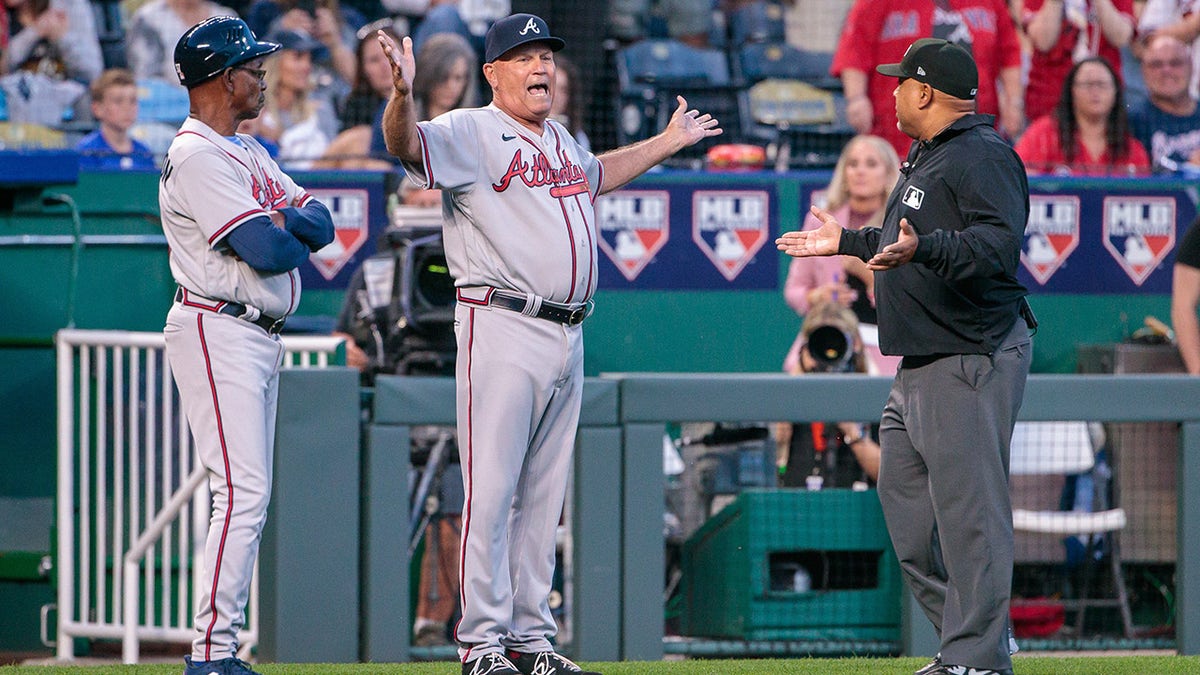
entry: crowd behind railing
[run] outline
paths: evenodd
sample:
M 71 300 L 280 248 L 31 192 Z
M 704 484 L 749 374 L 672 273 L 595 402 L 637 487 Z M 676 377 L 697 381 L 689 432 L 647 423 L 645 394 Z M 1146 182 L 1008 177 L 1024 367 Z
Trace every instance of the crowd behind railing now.
M 903 160 L 910 140 L 897 130 L 892 97 L 895 82 L 875 73 L 874 64 L 897 61 L 914 38 L 938 36 L 970 47 L 980 70 L 978 110 L 997 115 L 997 127 L 1015 143 L 1032 174 L 1117 175 L 1200 172 L 1200 71 L 1196 68 L 1200 15 L 1195 0 L 972 0 L 965 2 L 838 0 L 609 0 L 602 25 L 589 34 L 617 64 L 630 47 L 645 40 L 718 54 L 730 67 L 726 87 L 745 99 L 721 112 L 727 133 L 720 142 L 764 146 L 772 153 L 783 136 L 764 132 L 747 93 L 762 78 L 804 81 L 833 102 L 820 134 L 803 136 L 805 125 L 792 124 L 792 157 L 830 167 L 850 136 L 869 133 L 888 139 Z M 396 168 L 384 149 L 379 120 L 391 90 L 388 63 L 373 36 L 377 30 L 412 36 L 422 68 L 414 85 L 423 118 L 485 101 L 487 93 L 478 75 L 485 29 L 498 18 L 525 8 L 508 0 L 227 0 L 226 5 L 207 0 L 9 0 L 0 16 L 0 141 L 7 147 L 78 147 L 88 169 L 149 169 L 162 156 L 189 107 L 174 70 L 173 47 L 185 28 L 208 16 L 241 15 L 258 36 L 284 45 L 279 55 L 267 61 L 267 101 L 260 117 L 240 129 L 259 138 L 287 168 Z M 631 130 L 645 111 L 621 105 L 622 88 L 704 87 L 706 83 L 644 73 L 610 91 L 583 81 L 570 49 L 557 56 L 563 71 L 555 114 L 583 139 L 585 124 Z M 761 154 L 716 152 L 704 146 L 709 164 L 763 164 Z M 594 135 L 600 147 L 637 139 L 626 133 Z M 614 79 L 614 74 L 588 69 L 587 79 Z M 832 144 L 806 156 L 805 144 Z

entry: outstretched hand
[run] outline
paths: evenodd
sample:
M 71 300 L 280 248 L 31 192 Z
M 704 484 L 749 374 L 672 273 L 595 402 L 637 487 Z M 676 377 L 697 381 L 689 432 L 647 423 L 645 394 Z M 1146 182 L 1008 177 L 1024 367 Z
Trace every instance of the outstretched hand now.
M 404 97 L 408 96 L 412 89 L 412 84 L 415 71 L 415 59 L 413 53 L 412 41 L 410 37 L 402 38 L 402 49 L 396 45 L 395 41 L 381 29 L 377 34 L 377 38 L 391 66 L 393 81 L 393 86 L 397 96 Z
M 818 218 L 822 224 L 818 229 L 788 232 L 777 238 L 775 242 L 779 250 L 793 257 L 828 256 L 837 254 L 843 229 L 834 216 L 830 213 L 816 206 L 812 206 L 810 210 L 814 216 Z
M 914 229 L 906 218 L 902 218 L 899 224 L 900 229 L 897 241 L 886 246 L 873 256 L 867 263 L 868 268 L 874 271 L 879 271 L 893 269 L 909 262 L 912 258 L 917 247 L 918 239 Z
M 697 109 L 688 110 L 686 100 L 681 96 L 676 96 L 679 105 L 672 115 L 667 126 L 667 131 L 676 133 L 682 142 L 680 147 L 688 147 L 705 138 L 718 135 L 724 131 L 718 126 L 719 122 L 708 113 L 701 114 Z

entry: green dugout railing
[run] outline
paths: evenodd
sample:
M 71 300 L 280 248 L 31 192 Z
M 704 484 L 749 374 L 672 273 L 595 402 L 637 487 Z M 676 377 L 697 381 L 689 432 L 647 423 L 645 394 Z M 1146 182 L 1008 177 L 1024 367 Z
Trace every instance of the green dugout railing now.
M 582 660 L 658 660 L 664 656 L 663 542 L 662 515 L 665 493 L 662 465 L 663 436 L 666 422 L 861 419 L 877 419 L 891 384 L 888 378 L 861 376 L 705 374 L 621 374 L 588 379 L 575 463 L 572 524 L 574 576 L 570 601 L 573 654 Z M 406 580 L 408 568 L 406 543 L 408 452 L 411 425 L 454 423 L 454 383 L 449 378 L 389 377 L 379 379 L 363 451 L 362 627 L 360 659 L 376 661 L 408 660 L 410 625 Z M 1200 539 L 1184 535 L 1200 528 L 1200 497 L 1188 488 L 1200 480 L 1200 378 L 1172 375 L 1033 375 L 1029 380 L 1020 418 L 1024 420 L 1089 420 L 1111 422 L 1172 422 L 1180 424 L 1177 485 L 1176 644 L 1180 654 L 1200 654 L 1200 619 L 1185 610 L 1200 600 Z M 937 647 L 931 628 L 913 603 L 906 603 L 901 634 L 903 652 L 930 655 Z

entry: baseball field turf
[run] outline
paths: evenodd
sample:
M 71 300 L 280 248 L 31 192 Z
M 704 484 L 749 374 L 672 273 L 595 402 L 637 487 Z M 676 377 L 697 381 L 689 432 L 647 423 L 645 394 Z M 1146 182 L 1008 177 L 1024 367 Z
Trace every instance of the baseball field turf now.
M 695 660 L 580 664 L 593 667 L 606 675 L 907 675 L 926 663 L 924 659 L 910 658 L 875 659 L 815 659 L 797 658 L 762 660 Z M 1014 658 L 1016 675 L 1179 675 L 1200 673 L 1200 656 L 1104 656 L 1019 656 Z M 260 664 L 254 668 L 263 675 L 455 675 L 460 672 L 457 662 L 434 663 L 372 664 Z M 182 665 L 155 664 L 128 666 L 0 666 L 0 675 L 179 675 Z

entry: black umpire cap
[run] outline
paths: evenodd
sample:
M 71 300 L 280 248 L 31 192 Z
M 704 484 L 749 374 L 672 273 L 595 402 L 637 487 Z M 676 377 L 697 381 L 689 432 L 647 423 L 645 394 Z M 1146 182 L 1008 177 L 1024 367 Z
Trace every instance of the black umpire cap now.
M 975 99 L 978 87 L 978 71 L 972 55 L 960 45 L 936 38 L 922 38 L 912 43 L 906 51 L 900 63 L 879 65 L 875 69 L 880 74 L 893 77 L 914 79 L 960 99 L 971 100 Z
M 180 38 L 175 47 L 174 56 L 176 72 L 181 84 L 189 88 L 208 80 L 229 68 L 279 50 L 281 46 L 277 43 L 258 40 L 245 22 L 238 18 L 227 16 L 219 16 L 206 19 L 187 30 Z
M 491 63 L 513 48 L 528 43 L 537 41 L 546 42 L 552 51 L 560 51 L 565 45 L 565 41 L 560 38 L 552 36 L 545 21 L 536 15 L 521 13 L 506 17 L 495 22 L 487 32 L 485 40 L 485 63 Z

